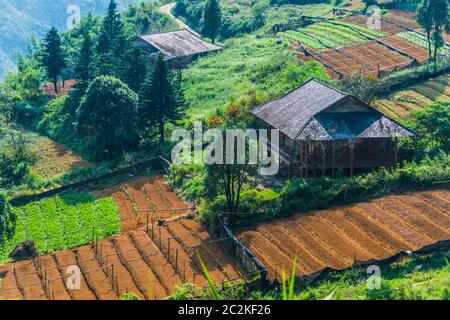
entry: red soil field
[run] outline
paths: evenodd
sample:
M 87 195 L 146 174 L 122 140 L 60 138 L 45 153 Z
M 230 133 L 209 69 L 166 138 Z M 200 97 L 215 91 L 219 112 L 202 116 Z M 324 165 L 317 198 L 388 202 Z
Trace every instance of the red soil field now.
M 371 71 L 365 66 L 339 52 L 334 49 L 328 49 L 320 52 L 316 52 L 312 51 L 317 59 L 322 63 L 333 68 L 336 72 L 340 72 L 346 76 L 350 76 L 360 71 L 367 73 Z
M 395 25 L 386 21 L 382 21 L 381 24 L 381 28 L 380 32 L 385 34 L 388 35 L 392 35 L 407 31 L 406 29 Z M 342 21 L 359 25 L 365 27 L 367 27 L 367 18 L 366 16 L 358 15 L 354 15 L 356 16 L 346 17 L 348 18 L 343 18 Z
M 188 205 L 181 200 L 177 196 L 167 185 L 163 178 L 153 176 L 151 177 L 144 177 L 132 180 L 104 190 L 94 193 L 98 196 L 112 196 L 118 204 L 121 217 L 124 220 L 122 224 L 122 231 L 125 232 L 133 230 L 140 227 L 145 227 L 147 223 L 147 217 L 150 225 L 153 217 L 154 221 L 168 219 L 189 213 L 190 209 Z
M 190 209 L 167 185 L 161 177 L 143 177 L 93 193 L 99 196 L 113 195 L 119 206 L 121 217 L 124 218 L 121 235 L 71 250 L 57 252 L 30 260 L 7 264 L 0 267 L 0 299 L 113 300 L 128 292 L 136 294 L 142 299 L 160 299 L 173 295 L 175 286 L 190 282 L 202 287 L 208 285 L 197 258 L 197 251 L 208 269 L 214 282 L 219 283 L 240 279 L 245 275 L 239 266 L 225 251 L 220 244 L 221 239 L 213 239 L 204 227 L 197 222 L 186 217 Z M 81 272 L 80 288 L 73 290 L 69 285 L 68 280 L 71 275 L 68 266 L 77 266 Z M 147 226 L 147 212 L 149 216 Z
M 425 63 L 428 59 L 428 53 L 426 49 L 422 47 L 404 39 L 398 36 L 394 36 L 378 40 L 384 44 L 385 44 L 403 52 L 414 58 L 421 64 Z
M 242 271 L 223 249 L 218 242 L 214 241 L 199 223 L 188 219 L 173 221 L 159 227 L 154 226 L 153 232 L 147 233 L 143 230 L 132 231 L 110 239 L 106 239 L 93 244 L 66 251 L 58 252 L 30 260 L 7 264 L 0 267 L 0 277 L 2 284 L 0 291 L 0 299 L 7 299 L 102 300 L 113 300 L 128 292 L 136 294 L 142 299 L 162 299 L 174 293 L 174 287 L 187 282 L 194 283 L 202 287 L 208 285 L 200 267 L 196 252 L 199 252 L 213 279 L 217 283 L 235 280 L 243 275 Z M 71 288 L 69 278 L 72 274 L 68 270 L 68 266 L 77 266 L 81 272 L 80 290 Z
M 304 214 L 299 214 L 293 217 L 266 223 L 238 232 L 238 236 L 243 242 L 269 270 L 269 276 L 280 278 L 281 269 L 290 270 L 295 254 L 298 259 L 297 275 L 301 276 L 310 275 L 320 271 L 327 267 L 338 269 L 344 269 L 352 266 L 355 261 L 383 260 L 405 250 L 414 251 L 442 240 L 450 240 L 450 192 L 446 190 L 438 190 L 391 196 L 349 206 Z
M 396 69 L 402 69 L 410 65 L 412 61 L 399 53 L 384 46 L 374 41 L 369 41 L 359 45 L 351 45 L 341 48 L 341 51 L 352 57 L 357 61 L 367 66 L 371 69 L 376 72 L 379 70 L 385 72 L 389 72 Z

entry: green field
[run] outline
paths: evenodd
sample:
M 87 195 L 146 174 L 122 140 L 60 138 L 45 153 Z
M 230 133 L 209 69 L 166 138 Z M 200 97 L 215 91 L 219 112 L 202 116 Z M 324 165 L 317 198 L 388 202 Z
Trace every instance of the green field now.
M 304 289 L 297 297 L 297 299 L 306 300 L 322 300 L 326 298 L 332 300 L 450 300 L 450 251 L 449 251 L 428 256 L 409 259 L 405 261 L 392 264 L 381 268 L 381 280 L 379 288 L 369 289 L 367 282 L 371 274 L 368 274 L 363 270 L 354 269 L 343 275 L 337 276 L 330 275 L 327 280 L 323 281 L 318 285 Z
M 329 47 L 330 48 L 334 48 L 347 45 L 366 41 L 371 39 L 383 37 L 384 34 L 353 24 L 342 22 L 321 22 L 296 30 L 291 30 L 281 33 L 281 35 L 295 41 L 299 41 L 308 46 L 318 49 Z
M 186 101 L 189 107 L 188 114 L 194 118 L 204 118 L 218 110 L 222 110 L 227 105 L 241 98 L 256 95 L 256 102 L 260 103 L 279 96 L 313 77 L 324 80 L 329 78 L 326 72 L 320 64 L 313 62 L 302 64 L 298 62 L 295 52 L 289 50 L 287 42 L 281 39 L 268 36 L 254 35 L 249 35 L 226 41 L 223 52 L 210 55 L 200 59 L 189 67 L 183 74 L 183 85 Z
M 63 249 L 72 248 L 89 243 L 96 239 L 101 239 L 120 233 L 120 220 L 119 211 L 116 202 L 111 198 L 95 199 L 87 194 L 70 194 L 62 196 L 56 196 L 15 208 L 17 215 L 16 228 L 13 236 L 8 239 L 4 238 L 0 243 L 0 261 L 8 260 L 8 255 L 17 245 L 27 240 L 34 240 L 40 254 L 47 253 Z

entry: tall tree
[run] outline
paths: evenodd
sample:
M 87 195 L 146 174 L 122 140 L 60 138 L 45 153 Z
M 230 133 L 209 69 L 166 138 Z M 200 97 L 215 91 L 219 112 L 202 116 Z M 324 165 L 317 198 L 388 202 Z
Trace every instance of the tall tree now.
M 87 137 L 87 144 L 89 149 L 97 160 L 112 159 L 123 154 L 124 151 L 132 150 L 138 146 L 139 140 L 138 115 L 137 111 L 138 103 L 138 96 L 128 86 L 118 79 L 110 76 L 101 76 L 94 79 L 90 85 L 85 96 L 83 98 L 77 111 L 77 120 L 76 127 L 80 136 Z
M 429 55 L 431 59 L 432 49 L 433 51 L 433 57 L 436 62 L 438 50 L 445 44 L 442 35 L 443 31 L 450 32 L 450 25 L 448 4 L 448 0 L 421 0 L 417 8 L 418 22 L 426 31 L 427 35 Z
M 141 106 L 144 125 L 147 129 L 149 125 L 155 125 L 157 126 L 161 144 L 165 141 L 165 124 L 172 123 L 181 118 L 181 107 L 174 87 L 172 74 L 169 69 L 167 63 L 164 59 L 163 55 L 159 54 L 152 71 L 147 78 L 142 88 L 141 97 Z
M 443 32 L 450 32 L 450 24 L 449 9 L 448 0 L 431 0 L 432 5 L 433 9 L 432 16 L 433 14 L 434 30 L 433 34 L 434 54 L 433 56 L 435 61 L 437 56 L 438 51 L 445 43 L 442 36 Z
M 42 64 L 46 68 L 48 78 L 53 82 L 55 91 L 58 95 L 58 80 L 63 71 L 66 66 L 65 56 L 62 47 L 62 40 L 56 28 L 52 27 L 45 37 L 43 42 L 44 46 Z
M 433 23 L 432 8 L 430 4 L 431 0 L 421 0 L 417 7 L 417 18 L 418 16 L 417 22 L 423 27 L 426 32 L 427 36 L 428 49 L 429 53 L 429 58 L 431 58 L 432 53 L 432 49 L 431 34 L 433 27 Z
M 203 21 L 202 34 L 207 37 L 211 39 L 213 43 L 214 43 L 219 34 L 220 29 L 222 20 L 221 8 L 218 0 L 207 0 L 204 8 L 203 15 Z
M 130 87 L 130 88 L 136 92 L 140 92 L 141 87 L 145 80 L 148 72 L 148 67 L 149 61 L 148 57 L 145 53 L 141 48 L 137 46 L 133 46 L 130 50 L 127 51 L 125 61 L 127 61 L 124 72 L 123 79 Z
M 119 13 L 118 12 L 116 0 L 111 0 L 108 9 L 107 14 L 103 20 L 100 31 L 96 48 L 97 54 L 96 65 L 97 69 L 96 76 L 105 75 L 109 75 L 120 76 L 122 65 L 121 59 L 126 47 L 126 38 L 124 32 L 123 24 Z
M 86 90 L 89 83 L 92 79 L 92 73 L 93 53 L 94 55 L 93 48 L 93 42 L 90 34 L 87 31 L 83 36 L 83 40 L 79 54 L 78 60 L 75 69 L 75 76 L 80 82 L 79 90 L 81 88 L 83 92 Z

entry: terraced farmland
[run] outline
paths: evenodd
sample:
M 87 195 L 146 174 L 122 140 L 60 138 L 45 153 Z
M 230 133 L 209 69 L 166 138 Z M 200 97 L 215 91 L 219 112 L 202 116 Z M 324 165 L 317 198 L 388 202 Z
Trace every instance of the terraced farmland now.
M 141 299 L 162 299 L 174 293 L 174 287 L 187 282 L 194 283 L 201 287 L 206 286 L 207 282 L 202 273 L 196 253 L 199 252 L 213 279 L 217 283 L 224 281 L 232 281 L 242 276 L 242 272 L 225 252 L 217 241 L 213 240 L 202 226 L 197 222 L 185 219 L 177 222 L 169 222 L 162 226 L 156 227 L 148 234 L 142 230 L 132 231 L 113 238 L 72 250 L 58 252 L 31 260 L 12 263 L 0 267 L 0 279 L 2 283 L 0 290 L 0 299 L 17 299 L 98 300 L 113 300 L 128 292 L 136 293 Z M 73 272 L 78 269 L 81 273 L 79 289 L 71 286 Z
M 111 197 L 117 201 L 116 211 L 119 211 L 122 219 L 122 234 L 112 238 L 102 240 L 70 250 L 60 251 L 31 260 L 12 263 L 0 267 L 0 279 L 3 285 L 0 289 L 0 299 L 117 299 L 126 292 L 136 293 L 142 299 L 162 299 L 174 293 L 174 287 L 187 282 L 194 283 L 201 287 L 206 286 L 207 282 L 202 273 L 197 256 L 198 251 L 216 283 L 235 280 L 242 277 L 243 273 L 234 260 L 225 252 L 220 243 L 223 239 L 212 239 L 204 227 L 197 222 L 185 217 L 189 209 L 165 183 L 161 177 L 143 177 L 93 193 L 98 197 Z M 69 280 L 75 267 L 81 271 L 81 286 L 79 290 L 71 289 Z M 64 211 L 71 214 L 75 211 L 65 207 Z M 59 210 L 53 210 L 54 214 L 58 216 Z M 73 237 L 84 235 L 74 233 Z M 109 212 L 101 212 L 106 216 Z
M 111 188 L 105 189 L 95 193 L 98 197 L 112 196 L 118 204 L 120 216 L 123 220 L 122 228 L 123 232 L 134 230 L 140 227 L 144 227 L 153 220 L 155 221 L 169 219 L 178 216 L 187 214 L 190 210 L 187 204 L 182 201 L 167 185 L 161 177 L 143 177 L 117 185 Z
M 290 270 L 295 254 L 298 258 L 297 275 L 301 276 L 310 275 L 326 268 L 344 269 L 352 266 L 355 260 L 359 261 L 380 260 L 390 257 L 404 250 L 415 250 L 442 240 L 450 239 L 450 192 L 446 190 L 439 190 L 387 197 L 364 203 L 306 214 L 300 214 L 293 217 L 262 224 L 240 232 L 239 236 L 245 244 L 269 270 L 269 277 L 280 276 L 281 267 Z
M 406 90 L 403 90 L 396 93 L 385 99 L 379 99 L 374 101 L 374 105 L 378 110 L 395 119 L 399 119 L 406 118 L 411 111 L 422 109 L 425 106 L 439 100 L 450 101 L 450 76 L 445 75 L 411 87 Z
M 309 47 L 317 49 L 326 48 L 334 48 L 344 46 L 349 44 L 358 43 L 385 36 L 383 34 L 357 25 L 344 22 L 332 21 L 334 22 L 323 22 L 311 25 L 307 27 L 296 30 L 290 30 L 283 33 L 281 35 L 293 40 L 301 42 Z
M 399 26 L 392 23 L 387 22 L 381 24 L 381 28 L 380 32 L 387 35 L 392 35 L 397 34 L 408 30 L 403 27 Z M 341 21 L 349 23 L 358 25 L 362 27 L 367 27 L 367 18 L 366 16 L 358 15 L 354 15 L 356 16 L 347 17 L 340 20 Z

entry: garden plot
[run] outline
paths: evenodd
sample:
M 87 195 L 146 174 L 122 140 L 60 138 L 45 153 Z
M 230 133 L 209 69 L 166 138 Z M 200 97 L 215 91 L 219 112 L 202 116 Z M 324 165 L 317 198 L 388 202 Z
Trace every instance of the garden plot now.
M 28 240 L 33 240 L 40 254 L 44 254 L 55 251 L 78 246 L 119 233 L 121 223 L 116 202 L 110 197 L 97 200 L 87 194 L 69 194 L 43 199 L 14 209 L 17 214 L 17 219 L 14 234 L 9 237 L 5 236 L 0 242 L 0 261 L 5 261 L 12 250 L 21 243 Z
M 426 106 L 431 104 L 436 101 L 450 101 L 450 76 L 446 75 L 413 86 L 405 90 L 400 91 L 393 94 L 389 97 L 385 99 L 379 99 L 374 101 L 374 107 L 389 116 L 396 119 L 407 118 L 411 111 L 419 110 Z
M 179 216 L 183 216 L 190 212 L 189 206 L 180 199 L 168 186 L 162 177 L 151 176 L 135 179 L 95 193 L 99 197 L 110 196 L 114 198 L 119 208 L 120 215 L 123 220 L 122 228 L 124 232 L 130 231 L 140 227 L 144 227 L 152 221 L 164 220 Z
M 299 214 L 293 217 L 262 224 L 239 232 L 238 236 L 242 241 L 268 269 L 270 278 L 281 278 L 281 269 L 290 270 L 295 255 L 298 259 L 297 276 L 305 276 L 313 274 L 326 268 L 343 269 L 351 267 L 355 261 L 383 260 L 406 250 L 414 251 L 442 240 L 450 240 L 450 193 L 447 189 L 387 197 L 363 203 L 306 214 Z
M 197 222 L 187 219 L 176 222 L 169 222 L 161 226 L 154 225 L 148 234 L 143 230 L 132 231 L 110 239 L 105 239 L 93 244 L 66 251 L 57 252 L 31 260 L 8 264 L 0 267 L 0 279 L 4 285 L 0 288 L 0 299 L 6 299 L 99 300 L 117 300 L 123 293 L 134 293 L 142 299 L 161 299 L 173 294 L 175 286 L 190 282 L 202 287 L 207 286 L 207 282 L 202 272 L 197 253 L 201 256 L 214 282 L 218 284 L 243 278 L 242 271 L 223 249 L 218 241 L 212 239 L 204 228 Z M 77 266 L 81 272 L 80 290 L 72 290 L 67 281 L 72 274 L 73 266 Z
M 296 30 L 290 30 L 282 33 L 279 35 L 286 37 L 291 40 L 298 41 L 311 48 L 317 49 L 328 48 L 334 48 L 344 46 L 350 44 L 363 42 L 372 39 L 383 37 L 384 35 L 375 31 L 360 26 L 355 24 L 334 21 L 332 22 L 322 22 L 303 28 Z

